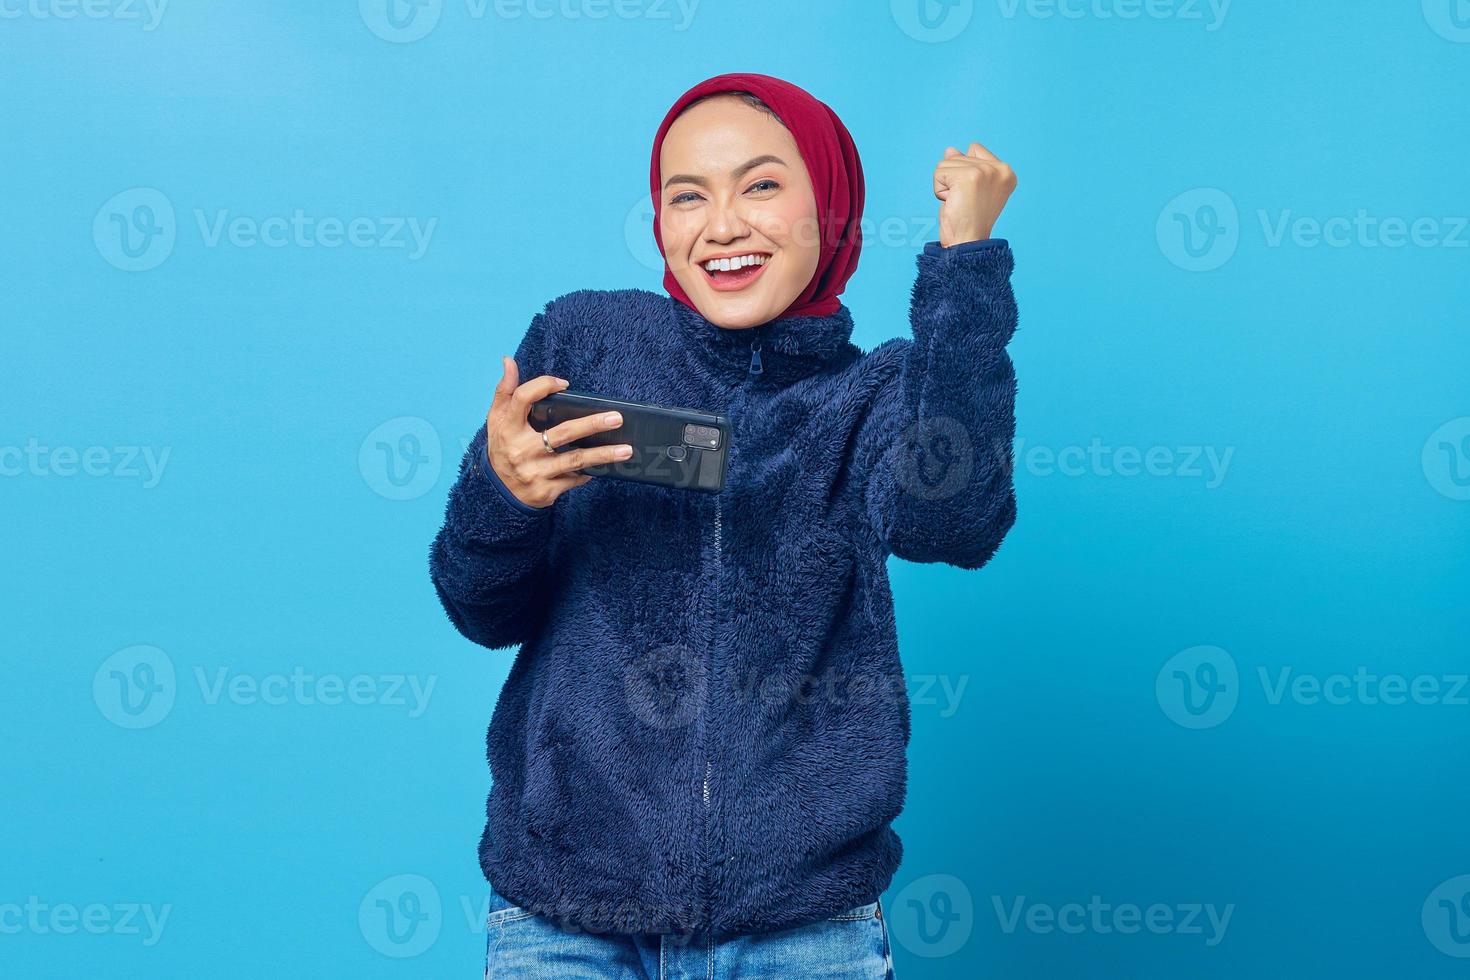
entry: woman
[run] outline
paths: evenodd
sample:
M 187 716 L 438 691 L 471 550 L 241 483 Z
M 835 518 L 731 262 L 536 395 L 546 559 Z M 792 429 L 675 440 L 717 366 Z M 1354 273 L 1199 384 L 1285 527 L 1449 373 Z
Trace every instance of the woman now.
M 487 971 L 498 977 L 643 976 L 892 976 L 880 898 L 899 863 L 902 845 L 890 825 L 903 806 L 909 721 L 885 557 L 977 568 L 991 557 L 1016 516 L 1010 471 L 1015 379 L 1005 347 L 1016 325 L 1009 244 L 989 237 L 1016 178 L 979 144 L 947 150 L 934 171 L 941 235 L 919 255 L 908 337 L 863 353 L 850 342 L 852 315 L 837 299 L 858 262 L 864 182 L 857 150 L 837 115 L 803 90 L 771 76 L 730 73 L 697 84 L 671 107 L 654 139 L 650 178 L 667 296 L 637 289 L 569 292 L 536 314 L 464 459 L 430 558 L 433 583 L 454 626 L 489 649 L 521 645 L 488 728 L 488 758 L 493 778 L 479 860 L 492 888 Z M 526 422 L 532 403 L 568 385 L 610 397 L 721 412 L 734 423 L 723 493 L 711 495 L 586 476 L 579 468 L 628 457 L 629 446 L 557 451 L 571 441 L 621 424 L 616 414 L 562 423 L 542 436 Z

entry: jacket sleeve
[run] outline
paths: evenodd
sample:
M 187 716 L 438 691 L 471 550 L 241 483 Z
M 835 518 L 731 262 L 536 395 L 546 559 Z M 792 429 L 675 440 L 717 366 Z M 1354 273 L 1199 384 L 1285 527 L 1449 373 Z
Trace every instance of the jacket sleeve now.
M 918 272 L 911 298 L 912 339 L 898 339 L 876 349 L 896 365 L 882 383 L 859 435 L 859 458 L 868 469 L 864 499 L 869 522 L 891 553 L 915 562 L 943 562 L 969 569 L 979 568 L 992 557 L 1017 516 L 1012 478 L 1016 379 L 1006 347 L 1017 325 L 1017 310 L 1010 282 L 1014 259 L 1007 241 L 995 239 L 943 248 L 932 242 L 918 258 Z
M 429 561 L 431 579 L 448 618 L 467 639 L 491 649 L 518 645 L 533 637 L 543 621 L 546 607 L 549 548 L 556 504 L 541 509 L 521 502 L 497 477 L 487 455 L 486 432 L 483 424 L 470 442 L 448 498 L 443 525 L 433 541 Z M 537 314 L 514 356 L 522 382 L 549 372 L 547 350 L 548 310 Z

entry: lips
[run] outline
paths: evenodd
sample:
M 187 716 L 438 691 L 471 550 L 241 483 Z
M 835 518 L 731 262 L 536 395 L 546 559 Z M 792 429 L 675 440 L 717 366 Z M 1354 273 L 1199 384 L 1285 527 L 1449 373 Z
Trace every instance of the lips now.
M 722 292 L 743 290 L 752 284 L 764 271 L 769 264 L 769 259 L 765 264 L 745 266 L 737 270 L 725 271 L 709 271 L 701 265 L 700 270 L 707 278 L 712 288 Z

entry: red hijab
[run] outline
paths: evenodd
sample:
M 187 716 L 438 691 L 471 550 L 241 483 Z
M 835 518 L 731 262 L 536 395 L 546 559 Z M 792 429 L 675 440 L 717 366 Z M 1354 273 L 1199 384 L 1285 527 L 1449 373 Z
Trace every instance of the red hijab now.
M 821 238 L 819 263 L 811 281 L 791 305 L 777 317 L 824 316 L 836 312 L 840 305 L 838 298 L 858 264 L 862 238 L 860 226 L 865 190 L 860 158 L 850 134 L 833 110 L 799 87 L 772 76 L 749 73 L 730 73 L 707 79 L 685 92 L 667 113 L 655 136 L 652 153 L 651 192 L 654 209 L 653 232 L 662 255 L 663 251 L 660 228 L 661 199 L 660 176 L 660 148 L 669 129 L 681 112 L 695 100 L 712 94 L 736 91 L 750 92 L 768 105 L 791 133 L 812 181 Z M 693 303 L 678 283 L 666 260 L 663 286 L 673 298 L 694 309 Z

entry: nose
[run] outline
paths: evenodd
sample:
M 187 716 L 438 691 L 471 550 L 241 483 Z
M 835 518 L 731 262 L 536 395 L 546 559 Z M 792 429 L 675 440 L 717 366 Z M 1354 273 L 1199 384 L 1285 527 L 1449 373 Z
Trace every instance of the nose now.
M 709 219 L 706 230 L 706 239 L 723 244 L 748 235 L 748 225 L 735 202 L 723 200 L 714 200 L 710 206 Z

